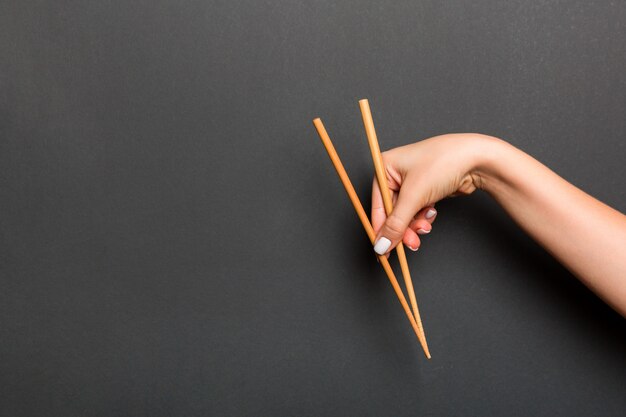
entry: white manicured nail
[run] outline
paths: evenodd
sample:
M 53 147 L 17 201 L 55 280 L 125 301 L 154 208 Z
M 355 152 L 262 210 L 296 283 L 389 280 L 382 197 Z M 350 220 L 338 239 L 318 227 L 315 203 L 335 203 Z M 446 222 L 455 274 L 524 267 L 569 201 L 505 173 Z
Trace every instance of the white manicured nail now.
M 437 211 L 433 209 L 429 209 L 425 215 L 426 220 L 427 219 L 430 219 L 434 217 L 437 213 Z
M 420 234 L 426 234 L 430 233 L 430 230 L 426 230 L 421 228 L 417 230 L 417 233 Z
M 391 245 L 391 241 L 384 237 L 380 237 L 376 242 L 374 246 L 374 250 L 377 254 L 381 255 L 385 254 Z
M 408 245 L 409 249 L 410 249 L 415 252 L 418 251 L 419 247 L 414 248 L 409 246 Z

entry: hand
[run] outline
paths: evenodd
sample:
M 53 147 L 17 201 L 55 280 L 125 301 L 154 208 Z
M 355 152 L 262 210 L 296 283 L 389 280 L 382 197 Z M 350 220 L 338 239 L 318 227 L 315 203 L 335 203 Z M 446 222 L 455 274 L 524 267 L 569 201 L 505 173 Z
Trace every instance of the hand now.
M 481 156 L 501 140 L 492 137 L 476 134 L 447 134 L 390 150 L 382 154 L 394 206 L 392 213 L 387 218 L 378 184 L 374 177 L 372 189 L 372 226 L 377 233 L 375 249 L 378 254 L 386 254 L 402 240 L 411 249 L 416 251 L 421 245 L 419 235 L 429 233 L 437 213 L 433 205 L 441 199 L 451 196 L 470 194 L 480 187 L 480 177 L 477 170 Z

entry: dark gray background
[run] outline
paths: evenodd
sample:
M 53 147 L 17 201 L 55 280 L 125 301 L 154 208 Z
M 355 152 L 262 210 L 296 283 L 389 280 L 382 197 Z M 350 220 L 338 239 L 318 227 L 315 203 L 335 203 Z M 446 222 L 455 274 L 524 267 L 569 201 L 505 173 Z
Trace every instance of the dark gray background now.
M 369 97 L 383 150 L 445 132 L 475 131 L 502 137 L 546 163 L 561 175 L 617 209 L 626 211 L 626 2 L 378 1 L 16 1 L 0 2 L 0 416 L 385 416 L 504 415 L 623 416 L 626 408 L 626 323 L 513 225 L 499 207 L 482 194 L 441 202 L 434 230 L 410 262 L 433 359 L 426 361 L 310 122 L 322 117 L 366 206 L 373 171 L 356 100 Z

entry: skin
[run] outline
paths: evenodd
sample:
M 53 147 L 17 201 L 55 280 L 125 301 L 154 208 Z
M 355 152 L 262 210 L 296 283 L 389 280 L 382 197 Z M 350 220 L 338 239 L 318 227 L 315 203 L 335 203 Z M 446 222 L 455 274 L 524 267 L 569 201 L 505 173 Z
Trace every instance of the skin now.
M 382 236 L 392 241 L 386 255 L 402 240 L 410 249 L 417 250 L 421 244 L 419 236 L 430 232 L 436 215 L 428 218 L 427 213 L 433 214 L 435 202 L 447 197 L 470 194 L 478 189 L 483 190 L 496 200 L 519 226 L 600 297 L 626 318 L 626 216 L 585 193 L 524 152 L 499 139 L 484 135 L 467 133 L 443 135 L 393 149 L 383 153 L 389 187 L 393 193 L 394 211 L 386 217 L 379 186 L 374 178 L 372 189 L 372 225 L 377 234 L 376 242 Z

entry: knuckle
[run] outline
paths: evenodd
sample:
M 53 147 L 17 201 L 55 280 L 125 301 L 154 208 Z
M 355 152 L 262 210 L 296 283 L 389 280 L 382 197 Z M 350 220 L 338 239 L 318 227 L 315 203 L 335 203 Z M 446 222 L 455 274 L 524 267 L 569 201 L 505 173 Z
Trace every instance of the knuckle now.
M 404 222 L 400 218 L 393 214 L 391 214 L 387 219 L 385 226 L 387 230 L 391 234 L 395 237 L 400 238 L 404 233 L 406 228 Z

